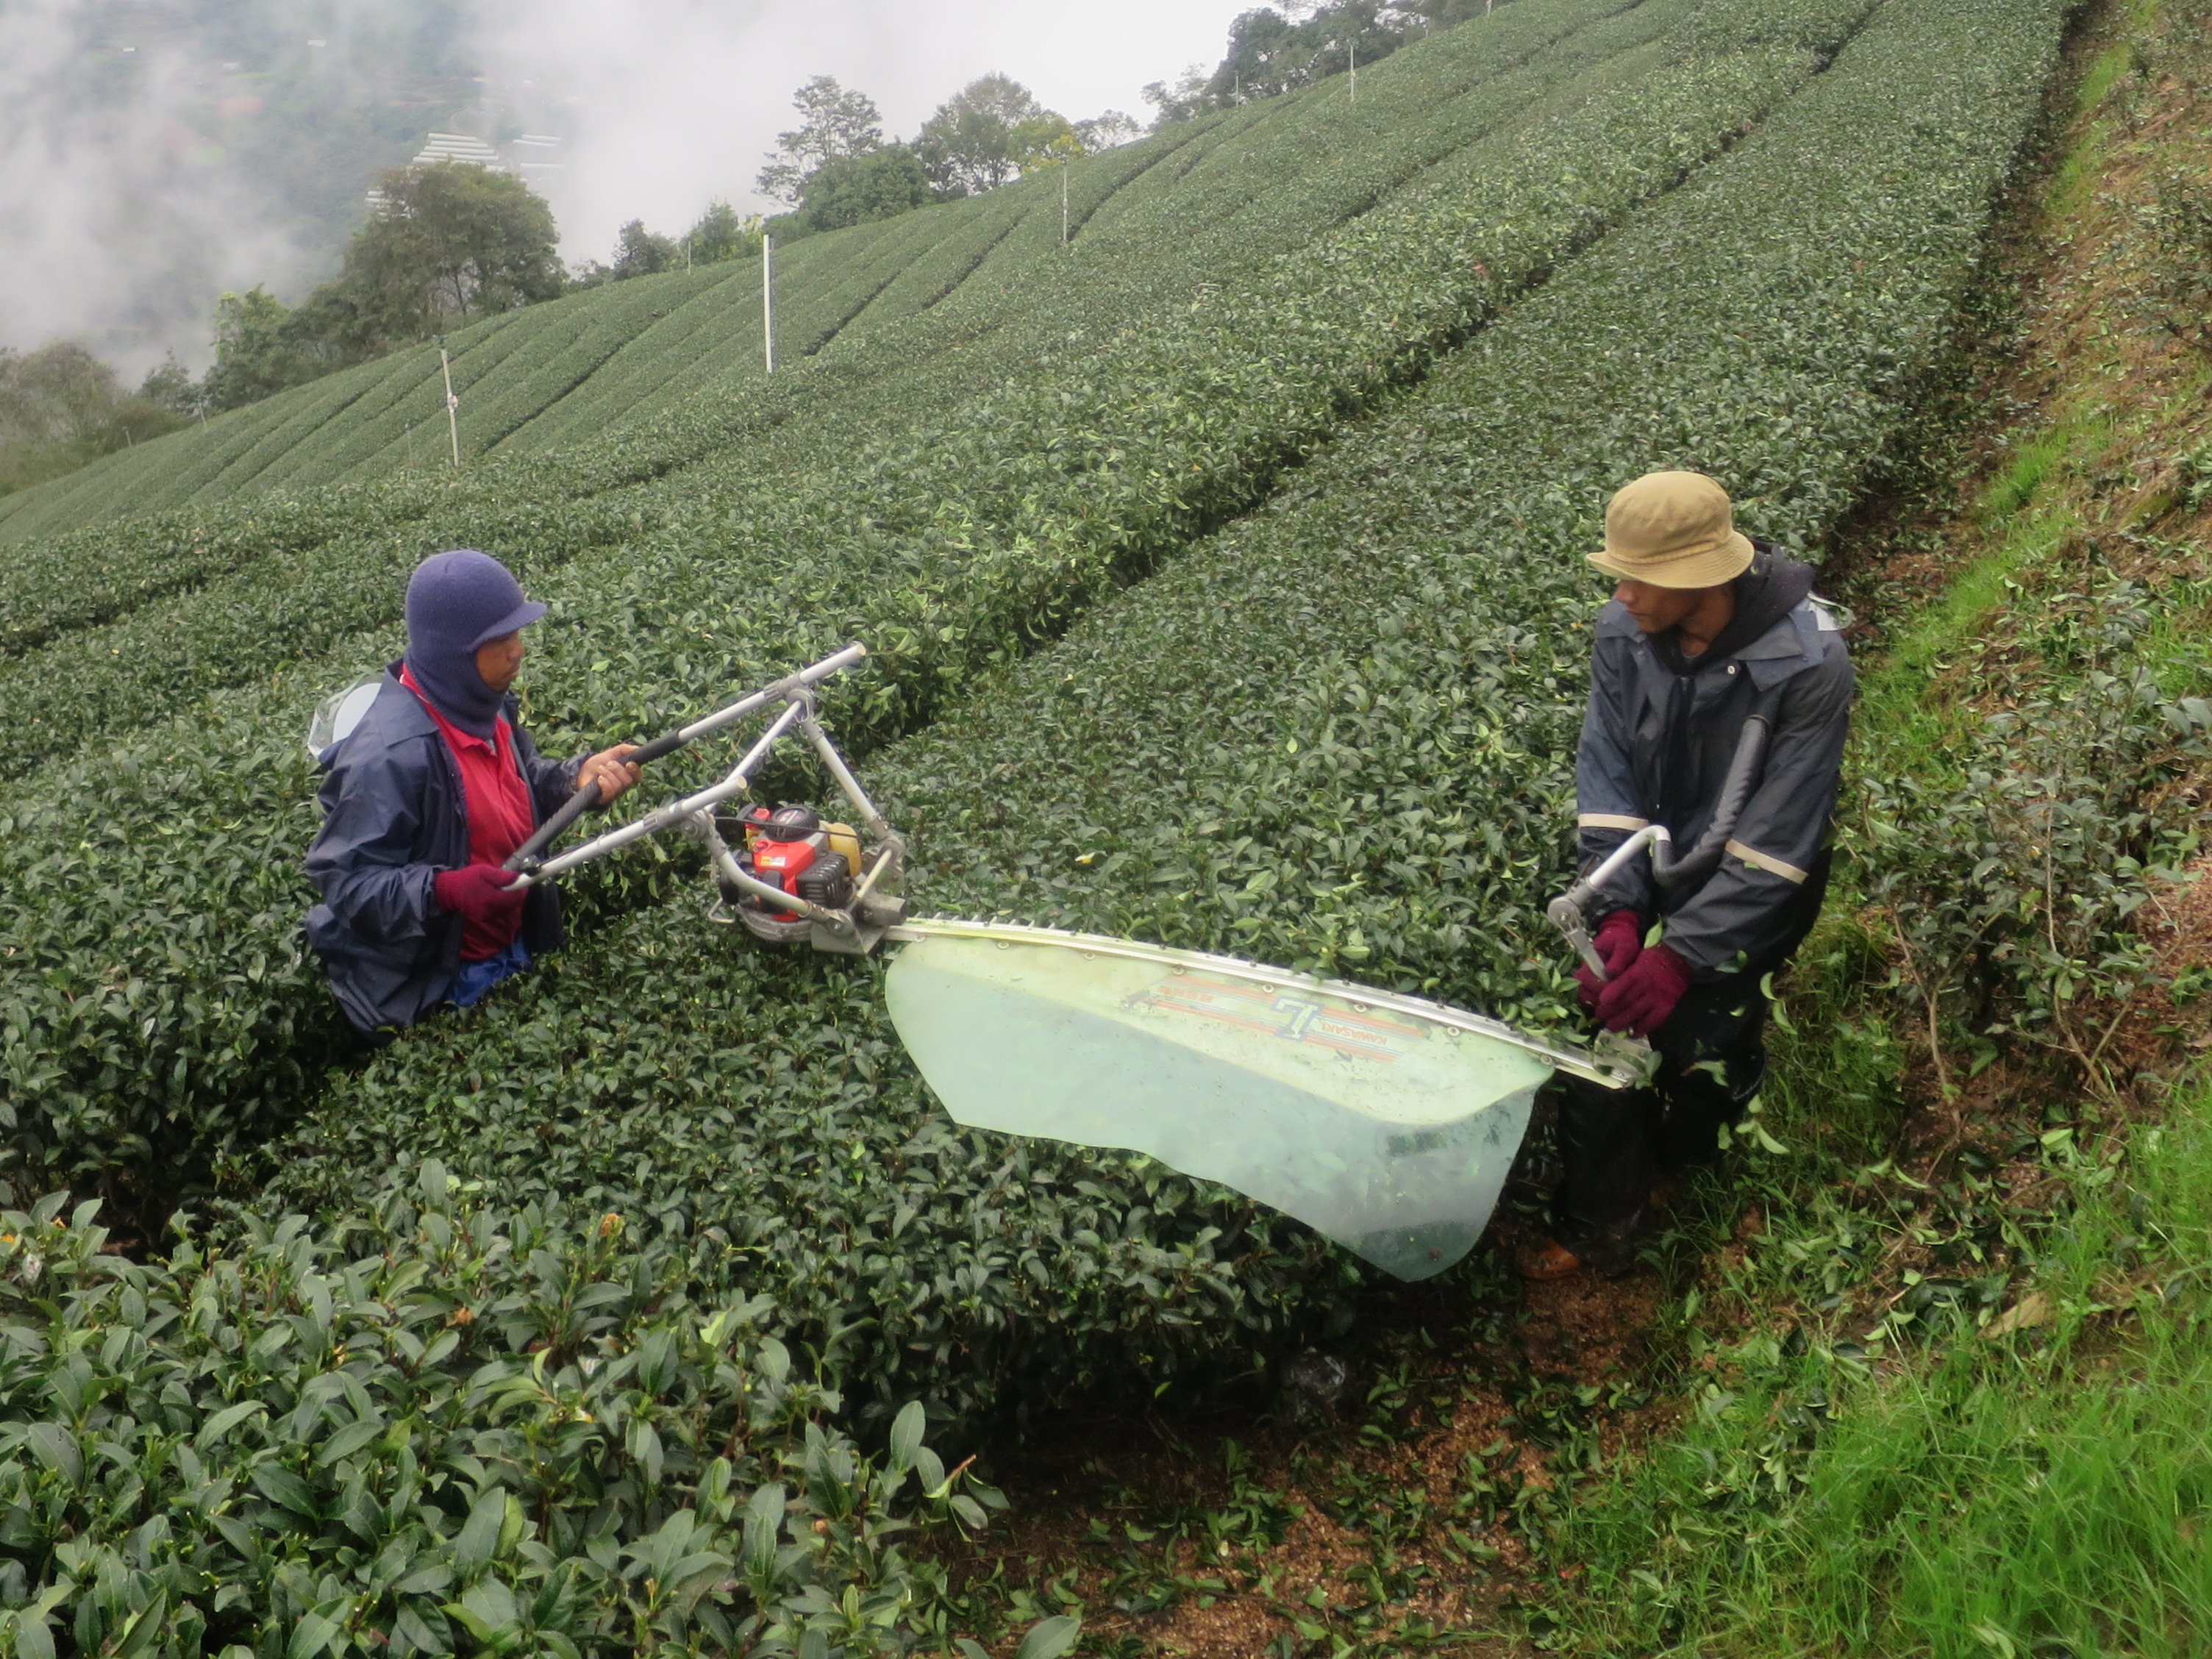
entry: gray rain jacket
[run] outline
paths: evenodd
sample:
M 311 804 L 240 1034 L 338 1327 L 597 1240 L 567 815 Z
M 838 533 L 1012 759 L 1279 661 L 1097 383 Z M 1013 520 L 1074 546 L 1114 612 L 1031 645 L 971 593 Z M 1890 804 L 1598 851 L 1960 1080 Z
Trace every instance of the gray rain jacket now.
M 432 891 L 436 874 L 469 863 L 467 805 L 458 764 L 428 711 L 398 678 L 395 663 L 357 728 L 322 757 L 329 770 L 319 792 L 325 824 L 307 855 L 307 873 L 325 900 L 308 913 L 306 928 L 346 1017 L 364 1035 L 417 1022 L 446 999 L 459 973 L 463 919 L 439 909 Z M 539 822 L 566 801 L 580 762 L 545 761 L 519 723 L 511 696 L 504 709 L 514 732 L 516 755 Z M 533 887 L 525 904 L 522 938 L 533 955 L 556 948 L 564 941 L 557 895 L 550 886 Z
M 1663 938 L 1704 982 L 1736 970 L 1769 971 L 1799 943 L 1816 916 L 1826 879 L 1826 838 L 1836 797 L 1856 677 L 1834 615 L 1816 599 L 1807 598 L 1747 645 L 1697 666 L 1690 717 L 1690 752 L 1697 775 L 1689 789 L 1662 790 L 1667 711 L 1678 679 L 1618 601 L 1606 605 L 1595 623 L 1591 696 L 1577 753 L 1579 854 L 1586 871 L 1637 830 L 1662 819 L 1662 794 L 1697 803 L 1668 827 L 1678 854 L 1697 842 L 1710 822 L 1745 722 L 1756 712 L 1768 717 L 1771 738 L 1762 777 L 1738 821 L 1719 866 L 1702 882 L 1660 893 L 1643 858 L 1632 861 L 1597 898 L 1594 918 L 1622 908 L 1666 917 Z

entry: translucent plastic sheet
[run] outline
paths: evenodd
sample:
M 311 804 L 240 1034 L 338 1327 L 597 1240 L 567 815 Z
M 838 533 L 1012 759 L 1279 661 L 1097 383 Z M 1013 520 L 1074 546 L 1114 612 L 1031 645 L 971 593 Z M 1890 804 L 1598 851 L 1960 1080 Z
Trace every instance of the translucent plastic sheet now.
M 964 934 L 922 923 L 888 975 L 889 1010 L 905 1044 L 952 1117 L 970 1127 L 1141 1152 L 1182 1172 L 1222 1184 L 1293 1216 L 1401 1279 L 1425 1279 L 1459 1261 L 1481 1236 L 1522 1139 L 1534 1090 L 1548 1078 L 1558 1056 L 1472 1015 L 1219 959 L 1042 930 L 975 927 Z

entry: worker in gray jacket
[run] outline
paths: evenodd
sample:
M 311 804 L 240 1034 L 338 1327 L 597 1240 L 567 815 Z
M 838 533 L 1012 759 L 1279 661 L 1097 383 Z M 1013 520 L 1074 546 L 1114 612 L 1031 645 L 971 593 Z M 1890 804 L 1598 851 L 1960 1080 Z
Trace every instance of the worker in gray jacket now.
M 1554 1233 L 1522 1257 L 1522 1272 L 1539 1280 L 1626 1267 L 1656 1179 L 1714 1157 L 1722 1127 L 1740 1119 L 1765 1077 L 1768 980 L 1807 935 L 1820 911 L 1830 869 L 1826 843 L 1855 683 L 1835 616 L 1813 595 L 1811 567 L 1735 532 L 1729 498 L 1716 482 L 1693 472 L 1651 473 L 1619 491 L 1607 507 L 1605 548 L 1589 558 L 1619 586 L 1595 623 L 1591 695 L 1577 753 L 1579 849 L 1585 872 L 1647 823 L 1663 823 L 1678 849 L 1694 845 L 1711 822 L 1747 721 L 1763 717 L 1770 734 L 1763 769 L 1711 875 L 1662 890 L 1643 860 L 1630 862 L 1591 905 L 1605 976 L 1579 969 L 1583 1001 L 1605 1029 L 1650 1038 L 1660 1062 L 1652 1087 L 1622 1091 L 1570 1080 L 1559 1102 L 1559 1142 L 1565 1176 L 1555 1201 Z

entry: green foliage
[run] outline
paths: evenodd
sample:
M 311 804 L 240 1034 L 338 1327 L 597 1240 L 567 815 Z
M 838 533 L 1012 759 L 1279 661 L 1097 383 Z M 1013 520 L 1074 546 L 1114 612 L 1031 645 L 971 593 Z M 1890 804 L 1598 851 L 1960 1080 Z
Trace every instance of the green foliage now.
M 349 246 L 342 276 L 312 295 L 302 309 L 315 315 L 315 332 L 349 361 L 366 357 L 476 319 L 554 297 L 563 289 L 550 209 L 520 179 L 474 166 L 447 161 L 426 167 L 394 168 L 378 181 L 383 204 Z
M 521 180 L 465 164 L 443 162 L 428 168 L 393 168 L 380 179 L 381 206 L 349 245 L 343 271 L 293 310 L 258 286 L 245 295 L 224 294 L 216 309 L 216 356 L 198 396 L 211 410 L 236 409 L 451 326 L 556 296 L 563 288 L 550 210 Z
M 683 251 L 674 239 L 647 231 L 641 220 L 633 220 L 621 227 L 610 275 L 616 280 L 653 275 L 672 269 L 683 260 Z
M 1890 981 L 1922 1031 L 1944 1086 L 1956 1076 L 1961 1056 L 1975 1072 L 1996 1057 L 2000 1039 L 2022 1040 L 2052 1049 L 2098 1090 L 2110 1091 L 2104 1060 L 2120 1019 L 2114 1011 L 2156 971 L 2152 950 L 2130 925 L 2160 866 L 2182 862 L 2187 848 L 2136 805 L 2157 781 L 2204 752 L 2212 709 L 2200 699 L 2168 700 L 2148 671 L 2127 665 L 2124 653 L 2150 621 L 2139 588 L 2125 581 L 2058 613 L 2086 611 L 2091 621 L 2078 632 L 2087 658 L 2057 684 L 1984 720 L 1952 776 L 1869 776 L 1862 789 L 1868 898 L 1881 909 L 1900 950 Z
M 239 408 L 322 375 L 333 366 L 312 335 L 310 322 L 258 284 L 243 295 L 226 292 L 218 298 L 214 319 L 216 357 L 199 389 L 199 398 L 211 412 Z
M 113 369 L 80 345 L 63 341 L 26 354 L 0 347 L 0 495 L 58 476 L 103 455 L 182 427 L 192 409 L 179 406 L 164 369 L 155 370 L 135 397 L 125 393 Z
M 920 1408 L 902 1413 L 879 1460 L 820 1424 L 838 1397 L 797 1379 L 788 1352 L 759 1329 L 762 1304 L 699 1305 L 685 1298 L 701 1245 L 664 1236 L 633 1240 L 624 1218 L 488 1208 L 481 1194 L 427 1164 L 416 1188 L 339 1231 L 312 1236 L 295 1218 L 139 1265 L 109 1252 L 88 1205 L 64 1221 L 60 1197 L 0 1217 L 1 1584 L 16 1653 L 113 1650 L 137 1654 L 544 1651 L 566 1655 L 726 1650 L 787 1656 L 825 1638 L 849 1656 L 904 1652 L 914 1634 L 915 1581 L 897 1535 L 914 1521 L 958 1513 L 975 1523 L 998 1495 L 946 1470 L 924 1444 Z
M 938 108 L 922 125 L 912 148 L 931 184 L 944 196 L 962 196 L 994 189 L 1008 181 L 1043 155 L 1056 137 L 1073 135 L 1066 119 L 1044 108 L 1029 89 L 1003 75 L 991 74 L 975 80 Z
M 930 204 L 937 196 L 920 156 L 910 147 L 894 143 L 863 155 L 832 158 L 810 174 L 802 187 L 798 219 L 810 230 L 819 232 L 836 230 L 901 214 Z
M 710 204 L 684 239 L 689 264 L 714 264 L 757 252 L 758 234 L 726 201 L 717 198 Z
M 2181 1656 L 2193 1651 L 2212 1584 L 2212 1547 L 2195 1520 L 2212 1499 L 2200 1443 L 2212 1398 L 2212 1340 L 2199 1273 L 2212 1230 L 2212 1139 L 2202 1085 L 2174 1097 L 2171 1127 L 2137 1132 L 2129 1157 L 2090 1155 L 2060 1129 L 2038 1146 L 2044 1189 L 2059 1201 L 2014 1271 L 1910 1281 L 1878 1329 L 1911 1341 L 1901 1361 L 1876 1368 L 1864 1346 L 1813 1329 L 1710 1342 L 1697 1408 L 1632 1480 L 1586 1491 L 1559 1542 L 1590 1565 L 1584 1591 L 1559 1612 L 1592 1647 L 1733 1656 L 1776 1652 Z M 1757 1241 L 1748 1268 L 1837 1242 L 1785 1236 Z M 1853 1285 L 1882 1256 L 1881 1229 L 1861 1226 L 1858 1258 L 1839 1263 Z M 1930 1194 L 1905 1193 L 1898 1221 L 1926 1232 Z M 2012 1190 L 1993 1197 L 2014 1236 L 2027 1220 Z
M 1459 15 L 1436 17 L 1445 7 L 1393 3 L 1391 0 L 1340 0 L 1315 7 L 1285 6 L 1297 20 L 1267 6 L 1241 13 L 1232 22 L 1224 56 L 1211 74 L 1195 67 L 1173 85 L 1155 82 L 1142 94 L 1156 111 L 1156 125 L 1183 121 L 1257 99 L 1280 95 L 1358 66 L 1370 66 L 1415 39 L 1426 37 L 1439 21 L 1455 22 L 1486 8 L 1461 8 Z
M 2178 337 L 2200 345 L 2212 343 L 2212 334 L 2203 321 L 2212 301 L 2212 185 L 2201 172 L 2171 167 L 2157 180 L 2155 203 L 2147 217 L 2157 252 L 2152 265 L 2153 291 L 2150 296 L 2162 325 Z
M 125 731 L 173 714 L 181 697 L 260 680 L 281 655 L 320 653 L 390 623 L 412 562 L 443 541 L 500 552 L 583 630 L 548 629 L 532 716 L 555 733 L 657 729 L 805 649 L 858 633 L 876 649 L 878 667 L 836 710 L 848 736 L 867 744 L 915 728 L 979 672 L 1013 658 L 1216 520 L 1242 509 L 1353 410 L 1376 402 L 1639 203 L 1668 188 L 1804 80 L 1794 53 L 1660 69 L 1644 52 L 1613 65 L 1605 33 L 1591 31 L 1596 64 L 1542 119 L 1504 127 L 1422 172 L 1416 188 L 1271 264 L 1262 283 L 1176 310 L 1150 331 L 1062 347 L 943 422 L 837 453 L 763 488 L 775 447 L 622 490 L 609 486 L 704 441 L 698 425 L 647 428 L 634 447 L 607 445 L 583 468 L 517 466 L 460 493 L 426 482 L 380 492 L 392 514 L 284 557 L 255 557 L 183 596 L 42 647 L 0 677 L 0 713 L 27 734 Z M 294 927 L 303 899 L 295 858 L 313 831 L 313 799 L 290 713 L 326 687 L 280 681 L 230 719 L 167 727 L 158 753 L 108 750 L 90 788 L 104 804 L 88 823 L 82 790 L 23 797 L 0 855 L 0 879 L 27 900 L 2 921 L 0 1103 L 15 1111 L 21 1155 L 77 1178 L 141 1161 L 215 1160 L 258 1141 L 326 1059 L 333 1016 Z M 633 862 L 584 885 L 585 916 L 665 890 L 660 867 Z M 361 641 L 343 673 L 396 650 L 390 635 Z M 149 832 L 173 838 L 176 856 L 149 864 L 141 853 Z M 1539 75 L 1522 95 L 1559 94 L 1559 81 Z M 1482 258 L 1468 260 L 1467 225 L 1483 226 Z M 118 602 L 139 591 L 102 573 Z
M 807 180 L 823 166 L 835 160 L 870 155 L 884 144 L 880 112 L 873 100 L 856 89 L 844 89 L 833 76 L 814 76 L 794 94 L 793 105 L 803 118 L 799 128 L 779 135 L 777 149 L 757 177 L 757 187 L 762 194 L 794 206 L 801 202 Z

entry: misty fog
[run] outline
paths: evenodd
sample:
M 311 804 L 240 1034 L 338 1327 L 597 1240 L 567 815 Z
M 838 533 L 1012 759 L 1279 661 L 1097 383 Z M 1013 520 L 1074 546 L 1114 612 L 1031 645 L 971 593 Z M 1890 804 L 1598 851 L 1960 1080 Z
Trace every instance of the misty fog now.
M 1144 118 L 1141 86 L 1218 58 L 1231 20 L 1252 0 L 1124 0 L 1109 6 L 1056 0 L 0 0 L 0 245 L 9 276 L 0 310 L 0 345 L 27 349 L 61 337 L 81 339 L 134 377 L 173 349 L 196 368 L 205 362 L 214 296 L 261 282 L 289 301 L 331 273 L 375 171 L 406 161 L 432 129 L 558 136 L 559 169 L 530 175 L 554 205 L 568 261 L 606 257 L 624 220 L 679 234 L 715 196 L 756 211 L 752 179 L 777 132 L 794 124 L 790 94 L 811 74 L 827 73 L 876 99 L 890 134 L 909 137 L 935 106 L 977 75 L 1002 70 L 1072 120 L 1116 108 Z

